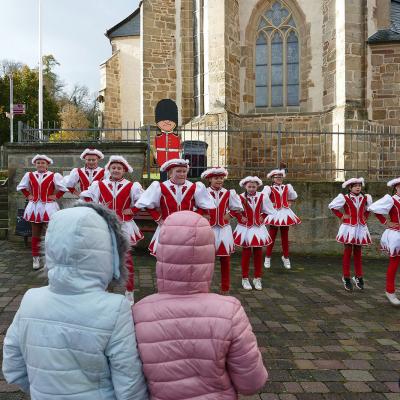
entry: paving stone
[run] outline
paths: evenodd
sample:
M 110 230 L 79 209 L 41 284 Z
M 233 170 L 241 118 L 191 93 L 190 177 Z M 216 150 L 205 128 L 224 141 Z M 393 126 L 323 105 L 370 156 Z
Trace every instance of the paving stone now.
M 318 367 L 322 369 L 342 369 L 344 368 L 344 364 L 341 361 L 337 360 L 313 360 L 313 363 Z
M 369 362 L 365 360 L 343 360 L 344 365 L 349 369 L 368 370 L 373 368 Z
M 343 385 L 351 392 L 362 393 L 371 392 L 371 388 L 366 384 L 363 382 L 347 382 Z
M 375 380 L 373 376 L 367 371 L 359 370 L 344 370 L 340 371 L 346 380 L 359 382 L 366 381 L 366 382 Z
M 325 393 L 329 392 L 329 390 L 327 386 L 324 383 L 320 382 L 302 382 L 300 383 L 303 388 L 305 392 L 314 393 Z
M 299 369 L 314 369 L 318 368 L 313 364 L 313 362 L 309 360 L 295 360 L 295 363 Z
M 338 274 L 341 263 L 340 258 L 292 256 L 297 272 L 274 268 L 267 272 L 262 292 L 246 292 L 240 288 L 240 255 L 234 255 L 232 259 L 232 285 L 231 294 L 242 302 L 251 321 L 266 365 L 270 373 L 270 380 L 259 395 L 243 397 L 239 399 L 286 400 L 364 400 L 399 399 L 398 384 L 400 369 L 400 323 L 393 318 L 393 308 L 388 305 L 383 293 L 384 280 L 382 273 L 386 266 L 386 260 L 364 260 L 364 267 L 369 283 L 363 293 L 355 292 L 349 295 L 342 288 Z M 0 242 L 0 347 L 3 343 L 5 333 L 26 290 L 48 284 L 45 275 L 31 270 L 29 249 L 17 243 Z M 138 250 L 134 254 L 136 286 L 135 300 L 139 300 L 155 291 L 155 259 Z M 0 372 L 0 400 L 20 400 L 28 398 L 16 388 L 5 383 Z M 219 292 L 219 270 L 217 267 L 211 289 Z M 117 293 L 122 293 L 124 288 L 116 286 L 113 290 Z
M 295 382 L 287 382 L 285 383 L 284 384 L 285 390 L 289 393 L 299 393 L 303 392 L 303 389 L 299 383 Z
M 400 393 L 400 383 L 398 379 L 397 381 L 393 382 L 385 382 L 385 384 L 388 388 L 390 392 L 399 393 Z
M 371 372 L 374 377 L 377 381 L 399 381 L 399 375 L 400 371 L 382 370 L 372 370 Z
M 312 375 L 316 381 L 326 382 L 339 381 L 339 382 L 344 380 L 342 374 L 335 370 L 319 370 L 315 371 L 312 371 Z

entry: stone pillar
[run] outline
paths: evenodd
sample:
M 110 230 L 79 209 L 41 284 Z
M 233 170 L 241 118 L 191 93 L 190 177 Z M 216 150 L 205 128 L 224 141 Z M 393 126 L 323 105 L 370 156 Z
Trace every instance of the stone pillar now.
M 225 12 L 225 48 L 226 70 L 225 74 L 226 96 L 226 104 L 225 109 L 229 112 L 237 114 L 239 113 L 240 103 L 240 66 L 241 48 L 240 50 L 239 7 L 238 0 L 225 0 L 226 7 Z
M 180 0 L 180 48 L 177 48 L 177 55 L 180 50 L 180 65 L 176 65 L 180 70 L 180 76 L 181 82 L 179 86 L 181 91 L 180 96 L 180 101 L 178 107 L 180 111 L 181 120 L 183 125 L 193 117 L 194 109 L 194 97 L 193 74 L 194 69 L 193 64 L 193 53 L 193 0 Z
M 104 95 L 104 103 L 103 126 L 105 128 L 121 128 L 121 115 L 120 92 L 120 53 L 116 52 L 105 64 L 106 72 L 105 71 L 106 81 Z
M 335 106 L 336 97 L 335 90 L 335 74 L 337 65 L 336 64 L 336 0 L 323 0 L 322 4 L 323 10 L 323 75 L 324 79 L 323 100 L 323 106 L 324 110 L 328 110 Z
M 240 79 L 239 75 L 240 59 L 240 40 L 239 19 L 239 7 L 238 0 L 233 0 L 215 1 L 209 0 L 205 2 L 205 13 L 204 17 L 205 21 L 204 31 L 207 32 L 204 38 L 205 53 L 204 57 L 205 73 L 205 109 L 205 113 L 219 113 L 225 111 L 239 113 L 240 97 Z
M 143 2 L 142 7 L 143 16 L 142 19 L 142 40 L 143 80 L 142 84 L 143 96 L 143 104 L 142 108 L 143 116 L 142 120 L 144 124 L 154 124 L 154 112 L 157 102 L 164 98 L 170 98 L 176 100 L 176 34 L 176 21 L 175 0 L 151 0 Z
M 204 70 L 205 68 L 204 81 L 205 90 L 204 109 L 204 113 L 219 113 L 225 110 L 226 99 L 225 64 L 225 0 L 216 1 L 208 0 L 204 12 L 205 26 L 207 30 L 207 34 L 204 41 L 205 52 L 204 61 Z
M 354 120 L 358 121 L 366 118 L 365 107 L 366 79 L 366 42 L 367 38 L 366 19 L 366 13 L 365 0 L 346 0 L 345 4 L 345 89 L 346 103 L 347 107 L 346 114 L 346 120 Z

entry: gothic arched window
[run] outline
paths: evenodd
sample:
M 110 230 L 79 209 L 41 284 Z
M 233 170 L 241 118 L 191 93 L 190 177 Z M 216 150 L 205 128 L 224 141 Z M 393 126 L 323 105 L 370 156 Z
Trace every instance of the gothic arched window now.
M 262 16 L 259 23 L 256 44 L 256 107 L 261 108 L 299 106 L 299 38 L 297 28 L 291 11 L 283 1 L 275 0 Z

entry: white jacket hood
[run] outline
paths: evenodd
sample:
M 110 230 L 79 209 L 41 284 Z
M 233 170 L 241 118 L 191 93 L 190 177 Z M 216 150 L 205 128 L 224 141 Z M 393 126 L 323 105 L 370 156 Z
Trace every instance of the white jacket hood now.
M 122 233 L 117 217 L 113 213 L 101 206 L 79 203 L 76 207 L 59 211 L 52 216 L 46 235 L 45 245 L 46 253 L 46 265 L 48 270 L 49 286 L 51 291 L 61 294 L 80 294 L 95 290 L 105 290 L 114 277 L 118 279 L 125 276 L 124 264 L 126 251 L 128 247 L 126 239 Z

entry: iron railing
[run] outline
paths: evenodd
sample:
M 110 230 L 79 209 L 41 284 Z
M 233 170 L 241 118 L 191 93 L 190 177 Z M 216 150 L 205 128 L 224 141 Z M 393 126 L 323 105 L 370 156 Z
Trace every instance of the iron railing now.
M 198 177 L 205 168 L 213 166 L 225 166 L 229 171 L 230 177 L 239 178 L 252 174 L 264 179 L 270 169 L 282 166 L 287 169 L 291 179 L 318 181 L 343 180 L 350 176 L 362 176 L 370 180 L 379 180 L 400 175 L 400 132 L 393 130 L 364 129 L 345 132 L 305 131 L 288 131 L 279 129 L 228 129 L 216 127 L 194 127 L 178 129 L 182 145 L 181 156 L 190 160 L 192 177 Z M 140 128 L 96 129 L 69 129 L 64 131 L 56 128 L 47 128 L 40 131 L 35 128 L 20 126 L 18 130 L 18 141 L 23 142 L 49 141 L 56 142 L 91 142 L 95 143 L 120 141 L 128 143 L 133 142 L 143 142 L 147 144 L 147 154 L 144 175 L 150 178 L 158 177 L 159 170 L 155 157 L 154 138 L 158 131 L 157 127 L 145 126 Z

